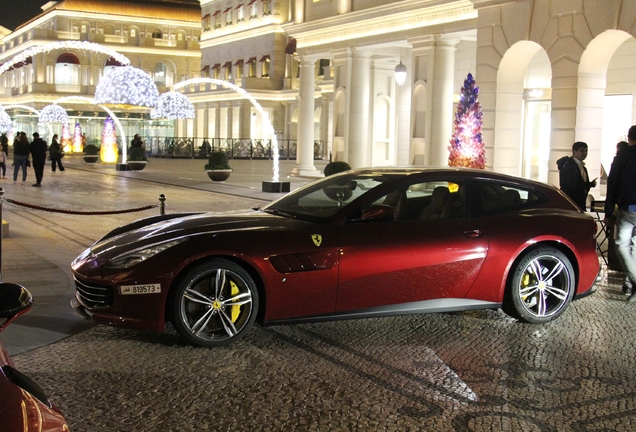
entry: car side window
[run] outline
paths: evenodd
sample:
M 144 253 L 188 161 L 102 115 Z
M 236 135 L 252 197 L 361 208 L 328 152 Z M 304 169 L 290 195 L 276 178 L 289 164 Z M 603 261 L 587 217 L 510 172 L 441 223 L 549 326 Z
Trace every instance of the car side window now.
M 494 182 L 478 181 L 476 185 L 475 192 L 473 195 L 474 215 L 486 215 L 507 212 L 523 208 L 530 204 L 538 202 L 540 198 L 533 190 L 515 185 L 511 185 Z
M 466 214 L 467 194 L 464 182 L 453 182 L 445 180 L 433 180 L 413 184 L 393 190 L 370 203 L 368 207 L 375 206 L 391 206 L 395 212 L 394 221 L 450 219 L 464 218 Z

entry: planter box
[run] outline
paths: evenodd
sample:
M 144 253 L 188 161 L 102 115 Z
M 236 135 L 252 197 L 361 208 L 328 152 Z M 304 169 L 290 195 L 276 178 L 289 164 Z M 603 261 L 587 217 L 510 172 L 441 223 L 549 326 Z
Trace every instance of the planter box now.
M 227 180 L 232 172 L 232 169 L 225 169 L 221 170 L 206 170 L 206 172 L 209 178 L 213 181 L 218 182 L 222 182 Z
M 145 168 L 148 162 L 146 161 L 128 161 L 127 164 L 128 169 L 133 171 L 142 170 Z
M 99 159 L 99 155 L 83 155 L 83 158 L 86 163 L 96 163 Z

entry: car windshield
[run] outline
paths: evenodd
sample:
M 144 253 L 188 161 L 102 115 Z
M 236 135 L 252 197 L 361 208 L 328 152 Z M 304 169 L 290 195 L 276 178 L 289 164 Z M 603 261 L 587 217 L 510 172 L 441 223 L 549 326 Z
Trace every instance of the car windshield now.
M 370 193 L 376 188 L 390 180 L 390 176 L 374 174 L 344 173 L 327 177 L 323 179 L 309 184 L 264 207 L 262 211 L 288 217 L 310 220 L 317 220 L 329 218 L 362 195 Z

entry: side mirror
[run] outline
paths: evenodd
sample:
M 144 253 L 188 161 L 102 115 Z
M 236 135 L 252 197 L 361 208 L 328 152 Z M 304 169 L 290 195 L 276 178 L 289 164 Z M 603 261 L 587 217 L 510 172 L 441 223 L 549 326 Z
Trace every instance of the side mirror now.
M 371 220 L 390 221 L 395 219 L 395 209 L 391 206 L 384 204 L 376 204 L 372 205 L 362 213 L 360 220 L 366 221 Z
M 4 330 L 9 323 L 19 316 L 27 312 L 33 304 L 33 297 L 27 289 L 20 285 L 12 283 L 0 283 L 0 319 L 5 319 L 4 323 L 0 325 L 0 331 Z

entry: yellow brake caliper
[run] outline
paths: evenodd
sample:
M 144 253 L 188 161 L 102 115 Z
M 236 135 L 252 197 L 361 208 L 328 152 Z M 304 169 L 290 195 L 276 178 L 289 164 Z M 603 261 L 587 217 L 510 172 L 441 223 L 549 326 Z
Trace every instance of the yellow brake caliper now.
M 522 288 L 524 289 L 528 287 L 530 283 L 530 275 L 526 273 L 523 277 L 521 283 Z M 525 301 L 528 296 L 526 295 L 521 298 Z
M 236 322 L 239 316 L 241 306 L 239 305 L 234 305 L 236 306 L 231 306 L 231 318 L 232 322 Z M 231 289 L 231 294 L 232 296 L 236 296 L 240 292 L 236 284 L 232 281 L 230 281 Z

